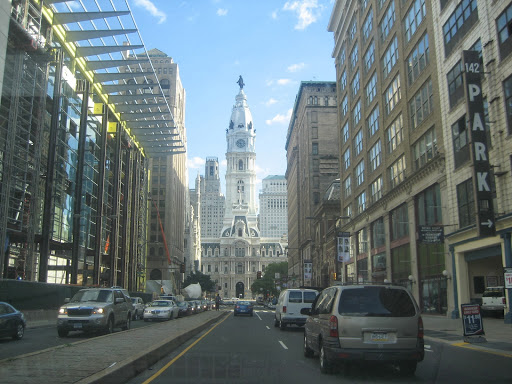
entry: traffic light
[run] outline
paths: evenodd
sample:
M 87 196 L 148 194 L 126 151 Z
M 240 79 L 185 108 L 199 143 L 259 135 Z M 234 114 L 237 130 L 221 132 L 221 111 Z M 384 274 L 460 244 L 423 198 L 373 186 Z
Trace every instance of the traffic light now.
M 257 271 L 257 279 L 261 279 L 261 271 Z
M 185 265 L 184 263 L 180 265 L 180 273 L 185 273 Z

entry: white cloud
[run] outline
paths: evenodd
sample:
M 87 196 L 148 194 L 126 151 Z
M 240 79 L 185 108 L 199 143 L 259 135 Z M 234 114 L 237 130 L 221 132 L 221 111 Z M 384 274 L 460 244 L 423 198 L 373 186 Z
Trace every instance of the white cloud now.
M 271 86 L 275 83 L 274 82 L 273 80 L 266 80 L 266 86 Z
M 267 105 L 265 106 L 270 106 L 277 103 L 279 101 L 275 100 L 277 99 L 271 98 L 263 104 Z
M 134 0 L 135 5 L 143 8 L 147 11 L 152 15 L 158 18 L 159 18 L 158 24 L 160 24 L 166 21 L 167 16 L 164 12 L 160 10 L 149 0 Z
M 278 114 L 271 119 L 272 120 L 267 120 L 265 121 L 267 125 L 280 124 L 287 124 L 290 120 L 292 113 L 292 109 L 289 109 L 286 114 L 287 115 Z
M 278 18 L 278 11 L 276 10 L 271 13 L 271 18 L 275 20 L 279 19 Z
M 187 159 L 187 165 L 189 170 L 194 169 L 200 169 L 204 168 L 205 163 L 205 159 L 203 158 L 198 157 L 194 157 L 190 159 Z
M 227 15 L 228 11 L 229 10 L 225 9 L 219 8 L 216 13 L 217 13 L 218 16 L 223 16 Z
M 280 79 L 278 80 L 277 81 L 278 85 L 286 85 L 290 83 L 292 81 L 289 79 Z
M 298 18 L 298 22 L 295 26 L 295 29 L 302 30 L 307 28 L 310 24 L 315 23 L 323 10 L 323 6 L 318 4 L 318 0 L 298 0 L 294 1 L 289 1 L 284 4 L 283 10 L 288 11 L 295 12 Z
M 297 72 L 304 68 L 305 66 L 305 64 L 303 63 L 298 63 L 296 64 L 290 65 L 287 69 L 288 72 L 293 72 L 291 73 Z

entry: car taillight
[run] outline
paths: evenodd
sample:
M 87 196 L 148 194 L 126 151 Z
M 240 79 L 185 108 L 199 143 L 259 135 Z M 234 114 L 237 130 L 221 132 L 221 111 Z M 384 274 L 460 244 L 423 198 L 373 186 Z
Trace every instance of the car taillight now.
M 285 306 L 283 306 L 282 312 L 285 313 L 286 313 L 287 307 Z
M 418 319 L 418 336 L 417 336 L 419 339 L 423 339 L 424 335 L 424 329 L 422 317 L 420 316 Z
M 332 337 L 339 337 L 338 330 L 338 320 L 336 316 L 332 315 L 329 320 L 329 327 L 330 333 L 328 334 Z
M 506 299 L 504 296 L 502 299 L 502 302 L 505 306 L 506 304 Z
M 236 305 L 236 308 L 239 309 L 241 307 L 238 305 Z

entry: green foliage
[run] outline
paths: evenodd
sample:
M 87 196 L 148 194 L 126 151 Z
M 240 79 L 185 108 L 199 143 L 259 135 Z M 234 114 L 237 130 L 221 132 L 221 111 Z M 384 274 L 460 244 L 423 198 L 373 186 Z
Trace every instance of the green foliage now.
M 282 284 L 282 282 L 287 280 L 288 266 L 288 262 L 282 262 L 280 263 L 274 263 L 267 266 L 263 275 L 261 279 L 256 279 L 251 286 L 251 290 L 254 296 L 258 296 L 261 295 L 266 296 L 267 293 L 276 297 L 279 293 L 276 286 Z M 281 274 L 278 280 L 280 284 L 276 283 L 275 273 Z
M 195 271 L 197 272 L 193 272 L 185 278 L 185 280 L 183 284 L 183 287 L 187 287 L 189 285 L 199 283 L 203 292 L 211 292 L 216 290 L 215 284 L 211 279 L 209 275 L 205 275 L 199 271 Z

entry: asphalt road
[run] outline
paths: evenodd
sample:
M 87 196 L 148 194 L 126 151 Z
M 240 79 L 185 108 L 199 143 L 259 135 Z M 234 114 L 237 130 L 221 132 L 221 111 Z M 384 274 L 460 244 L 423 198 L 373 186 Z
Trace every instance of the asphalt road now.
M 273 326 L 273 312 L 257 308 L 254 317 L 237 317 L 231 316 L 207 330 L 134 379 L 130 380 L 128 384 L 199 383 L 312 383 L 318 382 L 327 383 L 489 383 L 512 383 L 511 358 L 458 347 L 441 342 L 426 340 L 426 353 L 425 360 L 419 364 L 415 377 L 403 378 L 389 366 L 366 365 L 353 368 L 349 374 L 338 372 L 332 375 L 320 374 L 318 358 L 305 358 L 302 351 L 303 335 L 302 328 L 291 326 L 282 331 Z

